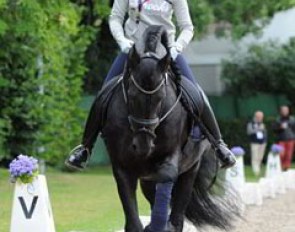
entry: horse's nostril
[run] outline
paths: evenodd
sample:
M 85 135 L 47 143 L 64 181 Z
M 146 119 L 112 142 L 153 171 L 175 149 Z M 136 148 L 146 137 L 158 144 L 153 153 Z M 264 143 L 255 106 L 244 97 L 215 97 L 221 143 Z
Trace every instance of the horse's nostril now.
M 151 145 L 152 150 L 153 149 L 155 148 L 155 144 L 153 142 Z
M 135 152 L 137 149 L 137 147 L 133 142 L 132 147 Z

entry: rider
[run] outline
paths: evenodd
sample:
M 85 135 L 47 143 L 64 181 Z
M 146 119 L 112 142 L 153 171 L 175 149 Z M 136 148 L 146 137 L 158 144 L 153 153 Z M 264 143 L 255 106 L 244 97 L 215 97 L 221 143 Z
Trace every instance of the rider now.
M 134 43 L 141 38 L 146 28 L 151 25 L 162 25 L 167 30 L 171 57 L 180 69 L 181 74 L 190 80 L 194 84 L 196 83 L 194 76 L 186 61 L 181 53 L 191 40 L 193 36 L 194 29 L 189 12 L 187 0 L 115 0 L 112 9 L 109 19 L 109 24 L 111 32 L 120 47 L 121 52 L 114 61 L 108 74 L 105 80 L 107 82 L 116 76 L 120 75 L 123 71 L 124 65 L 128 58 L 128 53 Z M 86 165 L 95 141 L 100 129 L 97 122 L 95 101 L 89 114 L 84 133 L 82 144 L 77 147 L 71 152 L 69 157 L 66 161 L 66 164 L 77 169 L 83 169 Z M 204 108 L 201 116 L 201 120 L 207 130 L 214 139 L 215 143 L 216 154 L 220 162 L 222 167 L 230 167 L 235 164 L 235 160 L 234 156 L 224 143 L 216 120 L 213 112 L 206 97 L 201 89 L 195 88 L 202 96 Z M 173 12 L 175 16 L 180 31 L 179 35 L 175 41 L 176 28 L 172 20 Z M 127 20 L 124 24 L 126 14 L 128 14 Z M 197 136 L 192 133 L 192 137 Z

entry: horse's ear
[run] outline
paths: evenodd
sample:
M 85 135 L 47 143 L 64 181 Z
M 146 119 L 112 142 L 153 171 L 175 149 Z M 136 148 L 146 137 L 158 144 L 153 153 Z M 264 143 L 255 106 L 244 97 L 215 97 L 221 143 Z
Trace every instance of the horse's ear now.
M 130 50 L 128 57 L 129 68 L 134 69 L 136 67 L 140 60 L 140 56 L 139 56 L 135 46 L 133 46 Z
M 159 65 L 161 72 L 166 72 L 168 69 L 171 62 L 171 57 L 170 52 L 166 52 L 168 53 L 160 60 L 158 65 Z

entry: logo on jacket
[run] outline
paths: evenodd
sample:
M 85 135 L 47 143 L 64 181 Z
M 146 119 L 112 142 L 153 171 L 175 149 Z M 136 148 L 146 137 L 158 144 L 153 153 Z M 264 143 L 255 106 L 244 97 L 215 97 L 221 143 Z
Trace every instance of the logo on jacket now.
M 167 14 L 170 10 L 171 5 L 166 1 L 153 1 L 151 0 L 147 2 L 143 5 L 143 10 L 145 10 L 147 14 L 155 14 L 159 15 L 165 13 L 163 14 Z

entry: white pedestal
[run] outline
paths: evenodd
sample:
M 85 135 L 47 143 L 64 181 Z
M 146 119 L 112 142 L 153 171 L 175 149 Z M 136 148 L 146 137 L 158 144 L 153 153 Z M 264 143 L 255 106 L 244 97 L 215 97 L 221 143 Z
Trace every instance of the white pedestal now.
M 12 213 L 11 224 L 10 232 L 55 232 L 54 222 L 48 192 L 47 184 L 45 176 L 39 174 L 35 179 L 32 184 L 22 184 L 16 183 L 14 196 L 13 203 Z
M 295 170 L 293 169 L 291 169 L 287 171 L 282 174 L 284 181 L 286 189 L 293 189 L 294 191 L 295 187 Z
M 259 182 L 260 188 L 262 192 L 263 197 L 266 198 L 275 198 L 276 196 L 276 192 L 275 185 L 274 181 L 270 178 L 261 178 Z
M 198 231 L 191 223 L 186 221 L 184 225 L 183 232 L 198 232 Z M 140 216 L 141 221 L 144 226 L 147 226 L 150 222 L 150 217 L 148 216 Z M 121 231 L 116 231 L 119 232 L 124 232 L 124 230 L 119 230 Z
M 272 152 L 269 152 L 267 159 L 266 170 L 266 174 L 264 179 L 263 177 L 260 183 L 261 187 L 263 187 L 263 193 L 264 197 L 267 197 L 274 198 L 276 194 L 282 194 L 286 193 L 286 185 L 284 179 L 282 175 L 281 163 L 279 155 Z
M 242 198 L 245 204 L 248 205 L 254 205 L 261 206 L 263 203 L 263 196 L 259 183 L 246 183 L 243 189 Z
M 239 156 L 237 157 L 236 158 L 237 162 L 236 162 L 235 166 L 231 167 L 232 168 L 227 169 L 225 179 L 226 177 L 226 181 L 230 183 L 235 190 L 240 193 L 241 193 L 242 190 L 245 184 L 245 180 L 244 165 L 244 161 L 243 156 Z
M 271 152 L 268 155 L 267 159 L 266 172 L 266 178 L 271 178 L 279 176 L 282 172 L 281 163 L 279 154 L 275 154 Z
M 255 183 L 246 183 L 245 178 L 244 165 L 244 161 L 243 156 L 238 156 L 236 165 L 226 171 L 226 179 L 231 185 L 240 195 L 242 201 L 241 206 L 242 211 L 244 209 L 244 205 L 242 204 L 251 205 L 262 205 L 263 199 L 262 201 L 263 196 L 260 188 L 260 185 Z
M 276 193 L 281 194 L 285 194 L 286 192 L 286 186 L 283 175 L 282 173 L 278 175 L 274 177 L 273 177 L 275 185 Z

